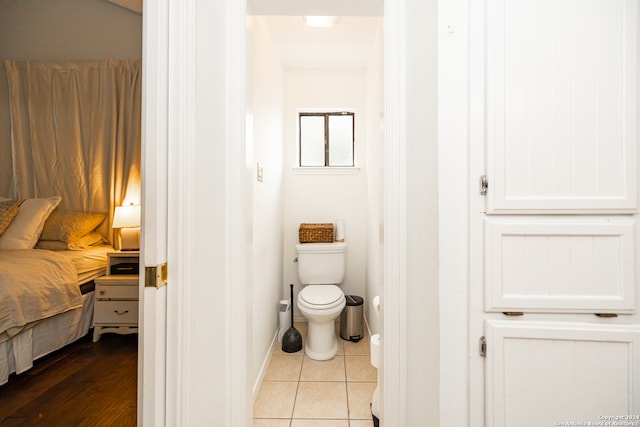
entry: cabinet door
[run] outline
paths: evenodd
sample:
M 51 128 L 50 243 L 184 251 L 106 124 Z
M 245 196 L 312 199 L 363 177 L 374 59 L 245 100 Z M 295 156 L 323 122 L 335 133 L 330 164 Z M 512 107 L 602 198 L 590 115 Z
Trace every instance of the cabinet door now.
M 640 407 L 640 330 L 624 326 L 603 326 L 582 324 L 539 322 L 487 321 L 485 325 L 487 344 L 486 368 L 487 426 L 497 427 L 528 426 L 553 426 L 566 421 L 595 425 L 605 416 L 628 415 L 638 414 Z
M 488 192 L 487 211 L 491 213 L 546 212 L 632 212 L 636 207 L 637 185 L 636 165 L 637 111 L 637 2 L 632 0 L 599 0 L 590 2 L 566 0 L 486 0 L 486 127 Z
M 591 216 L 584 219 L 572 216 L 560 217 L 518 217 L 492 216 L 484 219 L 484 266 L 485 310 L 494 312 L 521 311 L 544 313 L 633 313 L 636 309 L 636 265 L 638 260 L 635 243 L 636 221 L 632 218 L 616 218 Z

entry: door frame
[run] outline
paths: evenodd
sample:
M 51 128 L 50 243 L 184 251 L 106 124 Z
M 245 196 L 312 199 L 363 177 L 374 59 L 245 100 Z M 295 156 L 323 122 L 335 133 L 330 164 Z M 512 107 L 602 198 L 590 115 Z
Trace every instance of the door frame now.
M 406 147 L 406 94 L 405 85 L 407 69 L 405 0 L 384 0 L 384 115 L 385 119 L 384 138 L 384 225 L 383 296 L 381 308 L 382 322 L 382 361 L 379 375 L 382 400 L 381 404 L 382 426 L 406 426 L 407 410 L 406 406 L 407 378 L 407 338 L 405 333 L 407 326 L 407 313 L 400 307 L 406 307 L 407 295 L 406 275 L 407 252 Z
M 168 181 L 167 177 L 168 153 L 168 130 L 166 124 L 169 116 L 167 99 L 170 83 L 167 74 L 169 48 L 165 41 L 168 30 L 168 0 L 144 2 L 143 25 L 143 68 L 141 158 L 142 217 L 140 262 L 143 266 L 154 266 L 167 262 Z M 166 396 L 167 390 L 175 389 L 175 376 L 167 372 L 167 288 L 158 289 L 145 287 L 145 269 L 141 267 L 139 289 L 139 320 L 137 391 L 137 426 L 166 426 L 167 415 Z
M 384 156 L 385 192 L 387 196 L 384 201 L 385 222 L 384 249 L 384 286 L 382 310 L 383 322 L 382 335 L 383 341 L 383 359 L 380 389 L 382 394 L 382 426 L 396 426 L 405 425 L 406 412 L 405 399 L 407 379 L 407 363 L 406 358 L 407 336 L 399 331 L 406 331 L 406 312 L 400 308 L 406 306 L 406 230 L 407 226 L 406 191 L 406 116 L 405 112 L 406 98 L 404 81 L 406 73 L 405 12 L 405 0 L 384 0 L 384 109 L 385 115 Z M 237 72 L 245 69 L 245 29 L 243 20 L 241 25 L 232 25 L 230 39 L 232 52 L 236 52 L 228 68 L 231 87 L 245 94 L 246 72 Z M 239 185 L 246 168 L 244 157 L 236 156 L 231 163 L 232 175 L 239 178 L 228 187 L 231 194 L 244 194 L 244 187 Z M 229 122 L 241 133 L 240 124 L 244 123 L 245 108 L 244 97 L 241 105 L 234 105 L 230 110 Z M 235 17 L 234 23 L 238 24 L 240 15 L 244 18 L 246 10 L 246 1 L 232 2 L 231 15 Z M 231 325 L 230 336 L 247 336 L 247 308 L 242 306 L 245 313 L 245 322 L 241 325 Z M 241 217 L 244 207 L 242 197 L 233 200 L 232 211 Z M 234 268 L 238 277 L 246 277 L 245 266 L 237 264 Z M 245 411 L 248 408 L 249 393 L 238 401 L 245 402 Z M 230 390 L 231 396 L 240 396 L 241 389 Z M 242 367 L 236 366 L 232 372 L 239 374 Z M 242 405 L 238 404 L 231 409 L 239 410 Z M 242 307 L 231 306 L 232 311 Z M 231 143 L 229 150 L 236 150 Z M 228 138 L 228 144 L 233 140 Z
M 224 150 L 228 167 L 225 173 L 225 198 L 226 221 L 224 237 L 226 252 L 224 288 L 226 311 L 221 317 L 226 331 L 224 354 L 220 356 L 226 373 L 224 380 L 226 392 L 224 420 L 226 426 L 250 426 L 250 387 L 248 383 L 248 309 L 246 305 L 246 288 L 245 199 L 245 161 L 244 130 L 245 105 L 244 100 L 245 86 L 245 1 L 225 0 L 223 5 L 205 4 L 204 0 L 187 0 L 180 2 L 159 1 L 144 4 L 143 23 L 143 52 L 145 85 L 143 109 L 143 150 L 156 150 L 155 163 L 143 165 L 144 169 L 157 167 L 153 180 L 143 180 L 143 187 L 155 197 L 153 209 L 160 214 L 154 223 L 149 197 L 144 198 L 143 252 L 146 266 L 169 260 L 169 286 L 159 290 L 142 287 L 141 342 L 139 365 L 138 424 L 142 426 L 167 425 L 205 413 L 208 408 L 196 408 L 198 402 L 185 402 L 181 396 L 185 393 L 191 396 L 202 384 L 190 382 L 184 371 L 185 356 L 198 347 L 183 332 L 194 316 L 188 312 L 178 316 L 185 290 L 178 285 L 193 277 L 182 268 L 179 244 L 180 218 L 184 218 L 196 197 L 193 191 L 182 193 L 192 175 L 180 180 L 179 172 L 185 168 L 185 157 L 195 149 L 189 144 L 186 154 L 168 140 L 194 141 L 196 106 L 202 106 L 202 101 L 195 91 L 194 75 L 198 73 L 198 35 L 201 13 L 206 16 L 214 9 L 226 11 L 215 22 L 225 27 L 215 34 L 224 37 L 224 51 L 208 58 L 221 61 L 224 69 L 226 114 L 224 136 Z M 406 302 L 406 159 L 405 78 L 406 74 L 405 13 L 406 0 L 385 0 L 385 175 L 385 280 L 383 298 L 383 321 L 382 424 L 388 426 L 405 425 L 407 370 L 406 350 L 408 337 L 400 331 L 406 330 L 407 314 L 402 308 Z M 173 171 L 178 182 L 169 181 L 166 168 Z

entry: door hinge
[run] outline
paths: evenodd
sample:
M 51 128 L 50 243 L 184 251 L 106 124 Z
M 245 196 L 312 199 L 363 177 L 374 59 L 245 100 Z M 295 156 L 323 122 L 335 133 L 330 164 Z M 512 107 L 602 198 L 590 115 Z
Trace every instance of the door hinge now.
M 482 175 L 480 178 L 480 193 L 481 195 L 485 195 L 487 194 L 488 186 L 488 180 L 486 175 Z
M 167 263 L 164 263 L 157 266 L 145 266 L 145 287 L 149 287 L 160 288 L 167 285 Z
M 479 352 L 481 357 L 486 357 L 487 347 L 486 338 L 483 336 L 481 336 L 479 342 Z

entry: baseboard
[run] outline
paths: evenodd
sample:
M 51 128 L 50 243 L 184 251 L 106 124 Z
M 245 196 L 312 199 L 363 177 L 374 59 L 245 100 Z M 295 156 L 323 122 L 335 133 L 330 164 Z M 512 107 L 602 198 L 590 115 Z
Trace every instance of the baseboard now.
M 269 365 L 275 347 L 278 343 L 277 339 L 279 330 L 277 327 L 273 336 L 272 341 L 267 353 L 264 358 L 260 369 L 259 374 L 254 383 L 252 390 L 252 397 L 251 401 L 252 408 L 256 400 L 262 383 Z

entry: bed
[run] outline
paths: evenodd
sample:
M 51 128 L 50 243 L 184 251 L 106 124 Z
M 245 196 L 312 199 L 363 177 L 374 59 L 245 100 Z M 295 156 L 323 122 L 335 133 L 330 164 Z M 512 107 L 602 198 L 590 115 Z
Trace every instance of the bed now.
M 85 336 L 91 327 L 93 312 L 94 279 L 106 273 L 107 253 L 114 250 L 95 230 L 106 215 L 77 212 L 54 211 L 60 198 L 44 198 L 13 201 L 6 199 L 0 201 L 0 221 L 7 216 L 3 208 L 15 201 L 18 208 L 6 225 L 0 224 L 0 385 L 6 383 L 11 373 L 19 374 L 31 368 L 35 360 Z

